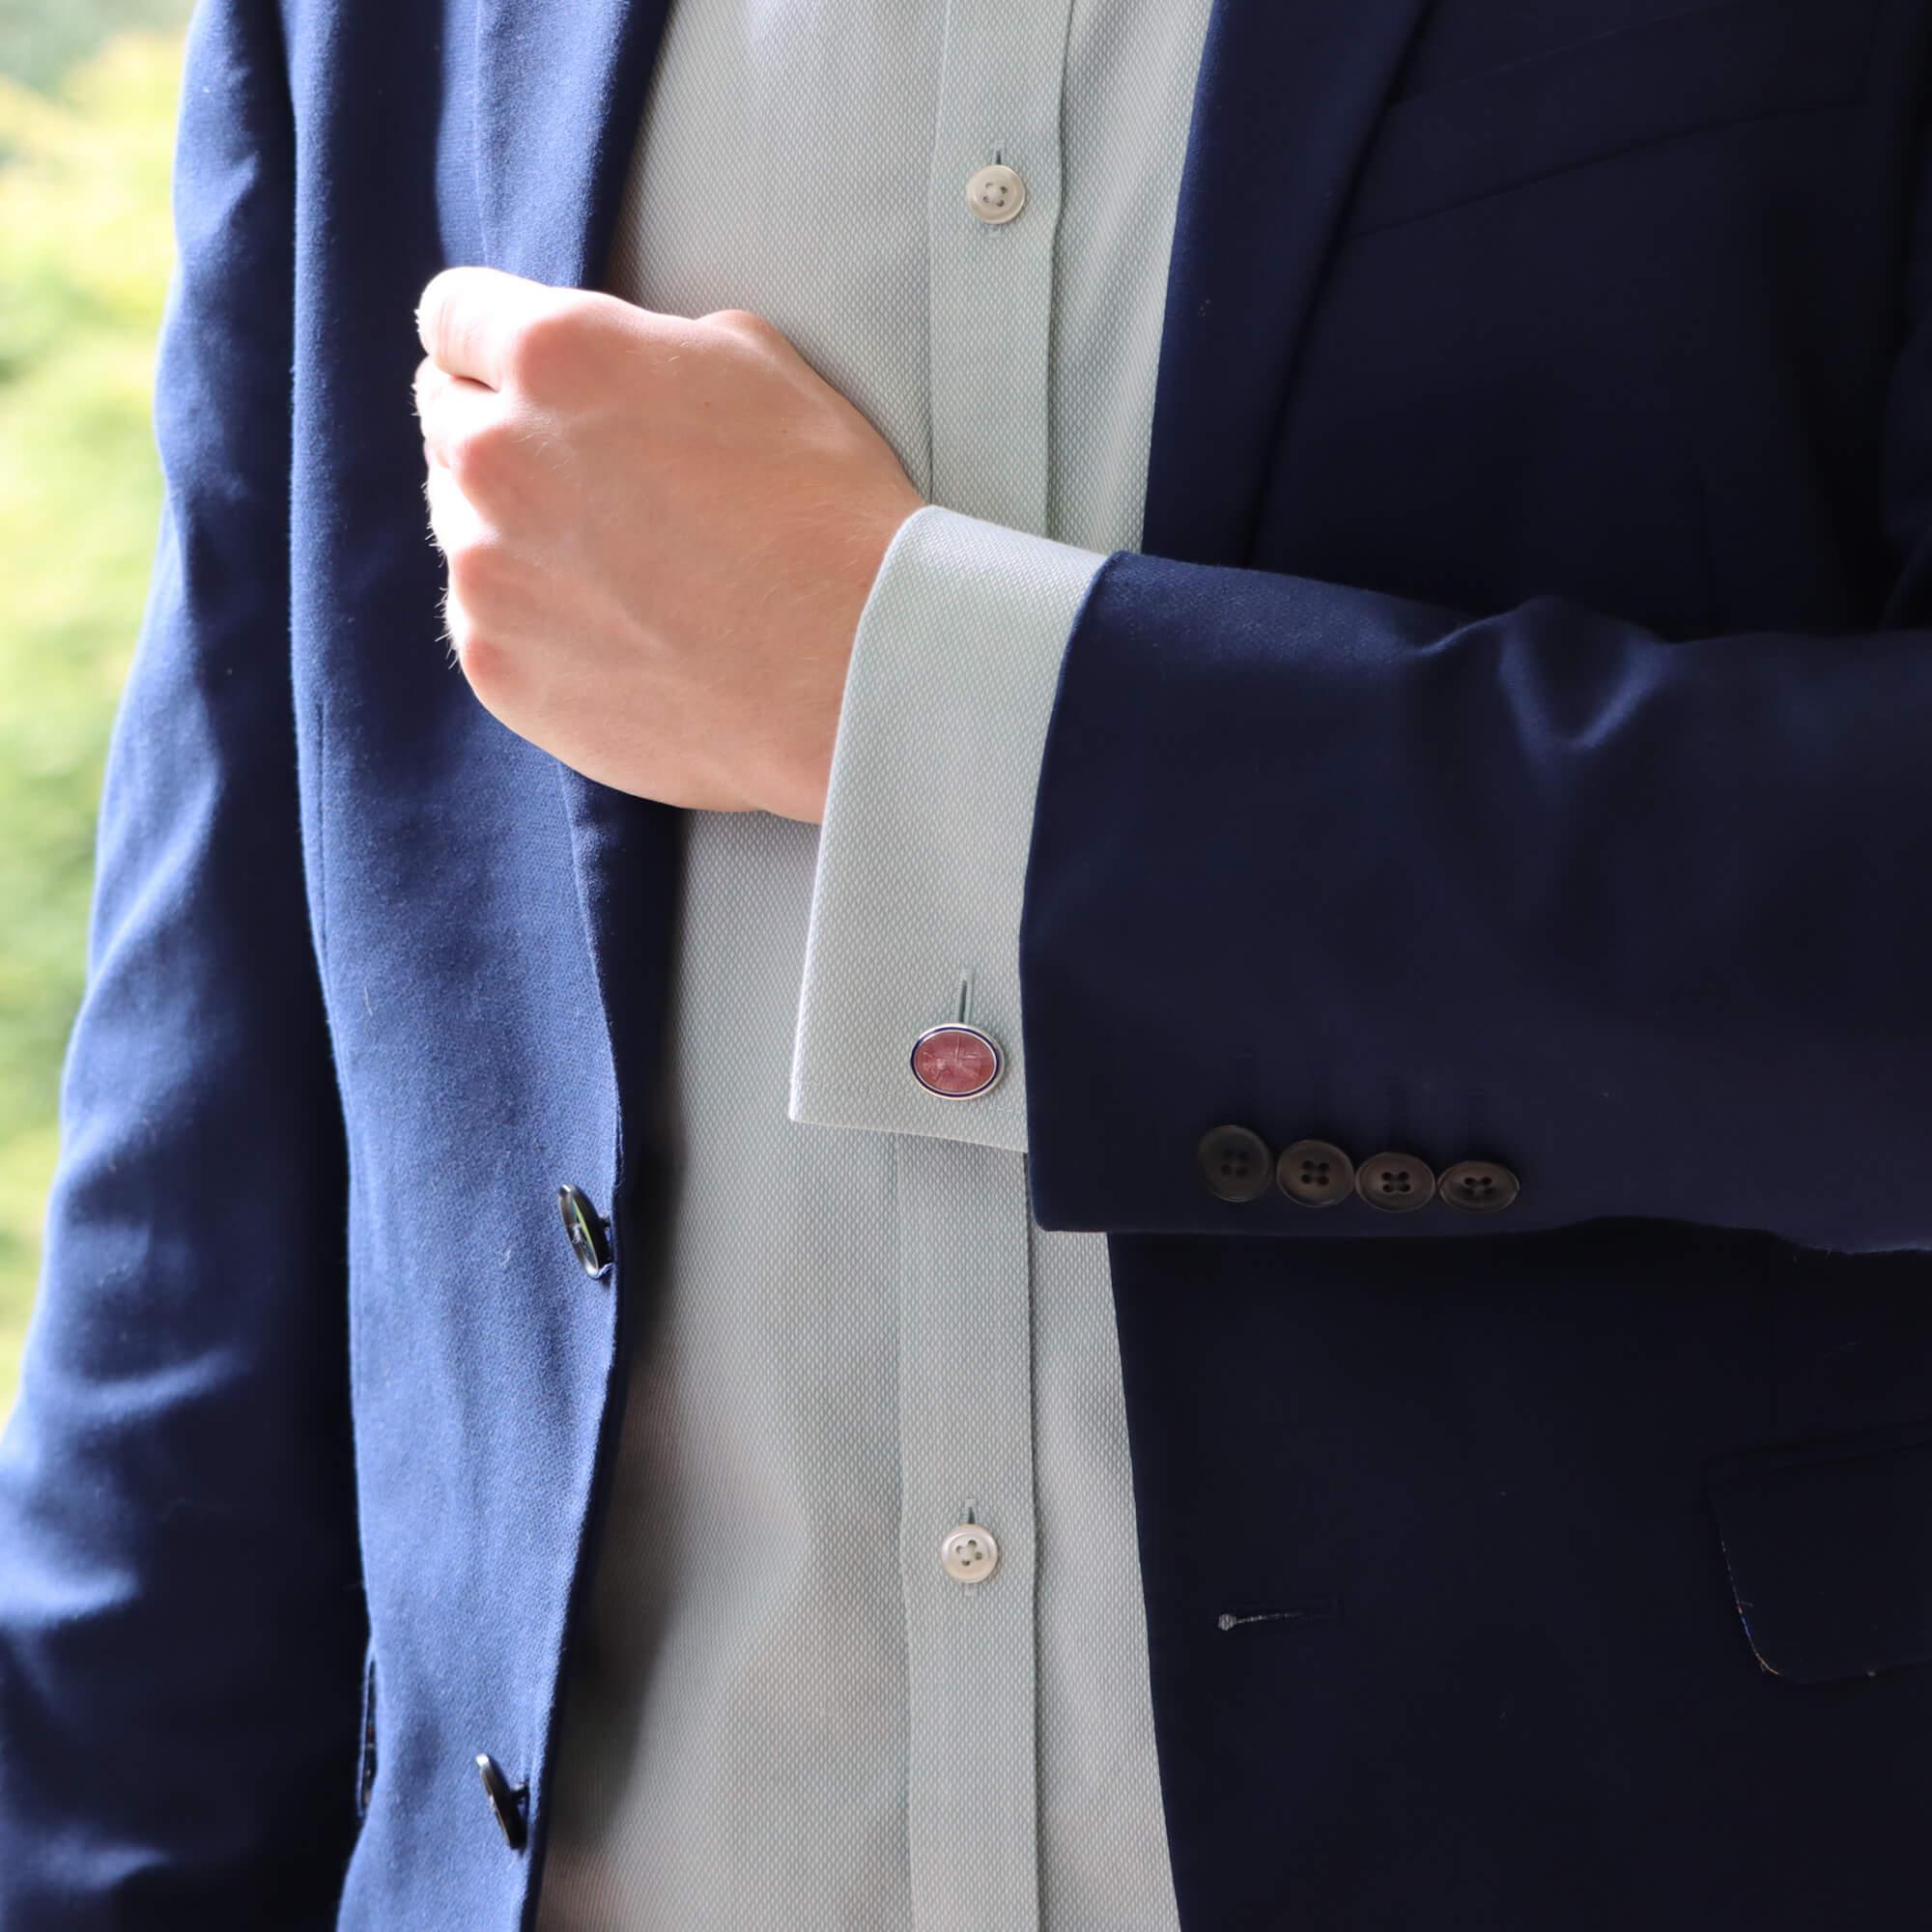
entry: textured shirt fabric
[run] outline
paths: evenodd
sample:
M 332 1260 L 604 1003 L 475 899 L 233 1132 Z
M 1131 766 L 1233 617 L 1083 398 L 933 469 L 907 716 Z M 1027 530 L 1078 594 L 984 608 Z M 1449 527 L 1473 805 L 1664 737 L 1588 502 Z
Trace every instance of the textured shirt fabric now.
M 634 1360 L 599 1567 L 571 1659 L 539 1924 L 547 1932 L 681 1927 L 1163 1930 L 1176 1924 L 1153 1743 L 1125 1427 L 1104 1236 L 1037 1229 L 1027 1206 L 1016 937 L 1037 766 L 1064 642 L 1094 568 L 1138 540 L 1169 248 L 1208 0 L 675 0 L 658 57 L 605 287 L 649 307 L 693 316 L 729 305 L 763 313 L 881 430 L 929 501 L 895 536 L 855 635 L 823 828 L 763 814 L 688 813 L 661 1118 L 668 1193 L 651 1293 L 634 1310 Z M 967 1102 L 927 1094 L 906 1065 L 914 1033 L 955 1015 L 961 980 L 1009 1063 L 997 1088 Z M 966 206 L 967 178 L 997 159 L 1027 184 L 1021 214 L 988 226 Z M 994 1573 L 961 1584 L 940 1563 L 944 1534 L 970 1520 L 999 1540 Z
M 904 521 L 886 553 L 854 637 L 820 838 L 792 1069 L 790 1116 L 802 1122 L 952 1137 L 1015 1151 L 1026 1147 L 1017 939 L 1036 782 L 1063 649 L 1074 615 L 1104 554 L 1030 533 L 933 501 Z M 964 1101 L 934 1094 L 909 1073 L 908 1043 L 924 1028 L 956 1015 L 964 980 L 973 1021 L 999 1041 L 1006 1065 L 991 1091 Z

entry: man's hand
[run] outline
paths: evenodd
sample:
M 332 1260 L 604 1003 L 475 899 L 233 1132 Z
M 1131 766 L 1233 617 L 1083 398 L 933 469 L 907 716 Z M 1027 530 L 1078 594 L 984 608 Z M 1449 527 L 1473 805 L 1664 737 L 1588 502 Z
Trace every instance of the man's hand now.
M 504 724 L 599 782 L 675 805 L 821 819 L 849 654 L 862 611 L 891 537 L 923 500 L 884 438 L 766 321 L 735 309 L 686 321 L 597 293 L 552 287 L 495 270 L 458 267 L 430 279 L 417 314 L 425 356 L 414 377 L 432 530 L 448 562 L 445 622 L 455 655 L 478 700 Z

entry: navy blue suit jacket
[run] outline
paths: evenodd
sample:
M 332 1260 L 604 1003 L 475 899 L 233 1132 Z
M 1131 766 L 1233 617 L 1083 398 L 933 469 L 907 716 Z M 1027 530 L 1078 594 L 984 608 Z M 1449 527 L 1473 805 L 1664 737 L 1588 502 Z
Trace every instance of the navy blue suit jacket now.
M 1167 298 L 1143 546 L 1105 563 L 1068 640 L 1041 773 L 1021 942 L 1033 1208 L 1042 1226 L 1109 1235 L 1132 1436 L 1166 1819 L 1186 1928 L 1873 1928 L 1919 1917 L 1932 1762 L 1932 209 L 1924 180 L 1926 0 L 1218 0 L 1199 78 Z M 592 1555 L 631 1311 L 662 1199 L 647 1122 L 660 1042 L 675 813 L 586 781 L 488 717 L 445 663 L 409 390 L 417 293 L 450 262 L 596 285 L 666 0 L 203 0 L 190 38 L 156 422 L 168 486 L 150 601 L 107 767 L 88 991 L 70 1047 L 43 1296 L 0 1470 L 0 1918 L 10 1930 L 187 1927 L 506 1928 L 526 1922 L 545 1840 L 559 1675 Z M 1513 1166 L 1522 1193 L 1499 1217 L 1217 1199 L 1194 1152 L 1215 1124 Z M 590 1278 L 558 1231 L 557 1183 L 581 1184 L 610 1223 L 615 1265 Z M 506 1844 L 478 1787 L 478 1751 L 524 1788 L 525 1843 Z

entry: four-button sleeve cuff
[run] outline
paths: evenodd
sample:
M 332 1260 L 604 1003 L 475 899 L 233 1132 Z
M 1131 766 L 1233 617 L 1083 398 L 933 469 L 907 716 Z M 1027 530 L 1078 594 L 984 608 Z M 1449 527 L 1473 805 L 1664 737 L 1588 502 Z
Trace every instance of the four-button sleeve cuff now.
M 893 536 L 859 619 L 842 696 L 811 897 L 788 1110 L 794 1122 L 932 1135 L 1018 1151 L 1026 1146 L 1018 967 L 1019 920 L 1040 757 L 1066 639 L 1104 554 L 928 503 L 911 514 Z M 961 980 L 971 982 L 961 1030 Z

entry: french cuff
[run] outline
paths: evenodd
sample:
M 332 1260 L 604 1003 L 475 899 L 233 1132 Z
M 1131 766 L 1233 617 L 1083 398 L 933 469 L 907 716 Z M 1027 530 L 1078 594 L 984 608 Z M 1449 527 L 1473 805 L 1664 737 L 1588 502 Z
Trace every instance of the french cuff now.
M 913 512 L 893 535 L 858 622 L 843 691 L 816 859 L 791 1074 L 789 1117 L 793 1122 L 930 1135 L 1019 1151 L 1026 1146 L 1017 942 L 1038 770 L 1062 659 L 1083 599 L 1106 554 L 1034 535 L 931 503 Z M 959 1020 L 963 981 L 970 1004 L 966 1023 L 991 1037 L 1002 1060 L 993 1084 L 964 1098 L 931 1091 L 913 1070 L 914 1043 L 930 1029 Z M 974 1086 L 988 1063 L 983 1047 L 953 1037 L 963 1054 L 926 1049 L 921 1064 L 950 1086 Z

